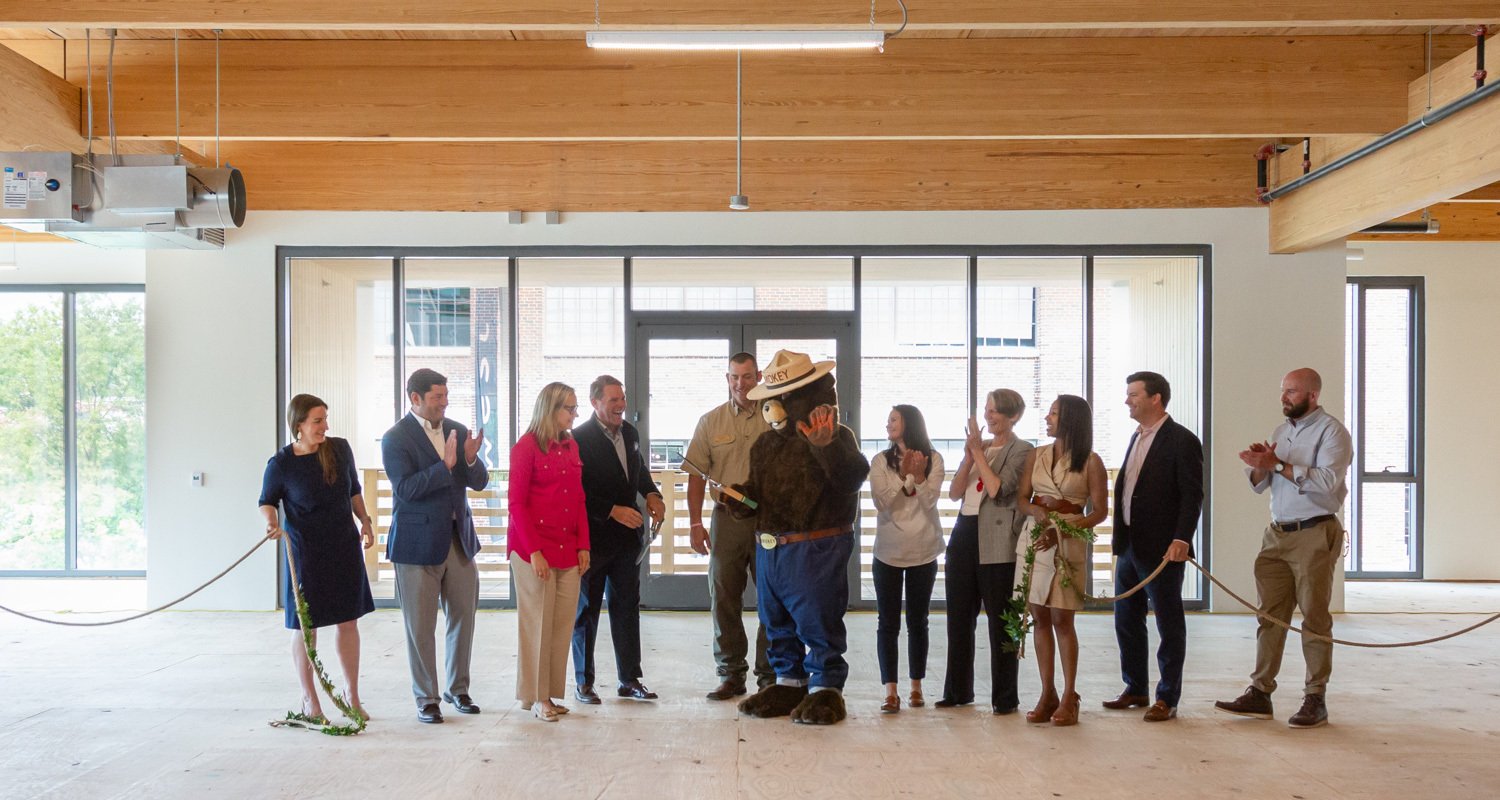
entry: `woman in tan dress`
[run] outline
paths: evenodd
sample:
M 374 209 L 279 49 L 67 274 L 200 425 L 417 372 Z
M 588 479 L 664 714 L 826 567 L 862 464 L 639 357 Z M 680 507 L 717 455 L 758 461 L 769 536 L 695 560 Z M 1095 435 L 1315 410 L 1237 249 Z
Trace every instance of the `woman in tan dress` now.
M 1083 584 L 1088 578 L 1090 543 L 1049 528 L 1038 540 L 1027 601 L 1034 621 L 1033 639 L 1043 692 L 1035 708 L 1025 716 L 1030 723 L 1050 722 L 1061 726 L 1077 724 L 1080 697 L 1075 689 L 1079 647 L 1074 621 L 1075 612 L 1083 608 Z M 1029 457 L 1018 488 L 1017 509 L 1041 523 L 1053 512 L 1072 526 L 1089 530 L 1107 517 L 1107 474 L 1101 458 L 1092 451 L 1092 409 L 1082 397 L 1060 394 L 1046 415 L 1046 429 L 1053 442 L 1036 448 Z M 1024 570 L 1024 553 L 1030 543 L 1029 531 L 1018 539 L 1018 580 Z M 1064 685 L 1061 699 L 1054 685 L 1054 651 L 1061 662 Z M 1067 561 L 1074 585 L 1064 586 L 1059 560 Z

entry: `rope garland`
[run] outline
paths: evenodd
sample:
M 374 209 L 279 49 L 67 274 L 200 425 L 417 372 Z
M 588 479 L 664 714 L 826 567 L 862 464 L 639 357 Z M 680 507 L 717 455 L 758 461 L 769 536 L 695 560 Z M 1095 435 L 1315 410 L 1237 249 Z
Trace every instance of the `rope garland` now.
M 163 605 L 129 616 L 118 619 L 94 622 L 77 622 L 49 619 L 36 616 L 0 605 L 0 611 L 4 611 L 23 618 L 46 624 L 73 627 L 98 627 L 123 623 L 146 617 L 172 607 L 186 600 L 221 579 L 247 559 L 266 542 L 271 539 L 268 533 L 243 555 L 211 579 L 195 588 L 186 594 Z

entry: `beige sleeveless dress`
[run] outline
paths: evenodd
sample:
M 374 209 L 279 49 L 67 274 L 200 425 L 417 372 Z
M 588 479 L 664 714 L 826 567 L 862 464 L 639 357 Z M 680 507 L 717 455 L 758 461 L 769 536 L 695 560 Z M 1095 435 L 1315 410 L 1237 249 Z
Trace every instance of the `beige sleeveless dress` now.
M 1084 607 L 1081 592 L 1087 588 L 1090 543 L 1065 535 L 1060 535 L 1058 546 L 1036 553 L 1027 602 L 1057 609 L 1080 610 Z M 1054 448 L 1049 444 L 1037 448 L 1032 477 L 1032 494 L 1059 498 L 1084 507 L 1089 496 L 1086 472 L 1071 472 L 1065 455 L 1060 463 L 1055 463 Z M 1031 525 L 1026 525 L 1017 543 L 1017 587 L 1023 577 L 1025 552 L 1030 543 Z M 1072 568 L 1076 587 L 1063 587 L 1057 565 L 1057 558 L 1067 559 Z M 1060 514 L 1061 519 L 1076 525 L 1083 514 Z

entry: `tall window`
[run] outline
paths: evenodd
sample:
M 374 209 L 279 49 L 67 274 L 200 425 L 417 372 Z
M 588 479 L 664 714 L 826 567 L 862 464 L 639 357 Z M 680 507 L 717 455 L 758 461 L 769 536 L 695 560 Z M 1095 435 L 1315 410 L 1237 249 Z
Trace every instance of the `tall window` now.
M 470 289 L 466 287 L 444 287 L 440 288 L 406 288 L 405 313 L 406 344 L 416 347 L 453 347 L 466 348 L 470 345 L 471 319 L 471 304 Z
M 6 509 L 7 522 L 0 534 L 0 573 L 142 574 L 147 562 L 144 523 L 145 429 L 144 296 L 139 286 L 122 287 L 8 287 L 0 291 L 0 471 L 8 477 L 0 485 L 0 508 Z

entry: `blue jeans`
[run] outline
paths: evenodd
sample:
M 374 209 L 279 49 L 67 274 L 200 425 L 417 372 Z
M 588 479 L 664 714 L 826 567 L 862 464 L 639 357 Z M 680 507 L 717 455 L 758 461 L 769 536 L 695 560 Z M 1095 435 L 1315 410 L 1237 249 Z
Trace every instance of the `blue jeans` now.
M 1154 698 L 1176 708 L 1180 699 L 1186 648 L 1186 628 L 1182 596 L 1185 562 L 1170 562 L 1156 579 L 1141 592 L 1114 604 L 1115 628 L 1120 649 L 1121 669 L 1126 693 L 1146 697 L 1149 683 L 1149 643 L 1146 625 L 1148 602 L 1155 613 L 1160 642 L 1157 657 L 1160 675 Z M 1146 564 L 1136 558 L 1133 550 L 1128 550 L 1116 560 L 1116 592 L 1123 592 L 1135 586 L 1155 569 L 1156 563 Z
M 912 681 L 925 679 L 929 642 L 929 607 L 937 572 L 937 560 L 913 567 L 894 567 L 876 558 L 872 569 L 878 617 L 877 638 L 877 653 L 882 684 L 896 683 L 898 668 L 898 642 L 901 624 L 903 585 L 905 590 L 908 645 L 909 674 Z
M 756 576 L 759 617 L 768 637 L 768 660 L 779 681 L 805 681 L 810 689 L 825 688 L 842 690 L 848 677 L 848 665 L 844 657 L 848 645 L 843 617 L 848 605 L 847 563 L 854 547 L 854 535 L 847 534 L 756 550 Z

